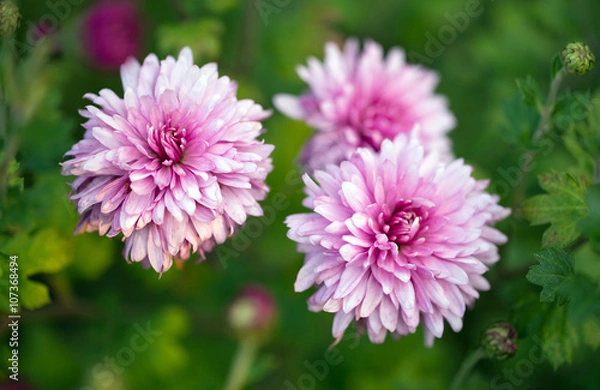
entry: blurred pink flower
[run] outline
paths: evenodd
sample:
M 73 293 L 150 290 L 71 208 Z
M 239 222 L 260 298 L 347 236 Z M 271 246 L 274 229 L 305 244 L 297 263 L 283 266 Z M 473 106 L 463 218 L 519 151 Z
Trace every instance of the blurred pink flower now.
M 241 337 L 267 338 L 271 332 L 277 320 L 277 303 L 272 293 L 267 289 L 259 285 L 248 285 L 237 294 L 229 309 L 228 316 L 229 324 L 234 331 Z
M 506 237 L 490 226 L 509 215 L 510 210 L 498 205 L 499 197 L 483 192 L 489 181 L 477 181 L 471 177 L 471 168 L 459 159 L 446 164 L 440 163 L 433 154 L 425 154 L 416 137 L 400 134 L 394 141 L 384 140 L 378 153 L 368 148 L 359 148 L 349 160 L 314 172 L 318 185 L 305 173 L 304 178 L 307 196 L 303 204 L 312 212 L 290 216 L 285 220 L 289 228 L 288 237 L 298 243 L 298 250 L 307 255 L 295 283 L 295 290 L 301 292 L 316 284 L 319 290 L 308 300 L 310 310 L 336 313 L 333 324 L 333 336 L 339 340 L 353 320 L 367 329 L 370 340 L 375 343 L 383 342 L 388 331 L 397 336 L 415 332 L 419 323 L 423 320 L 426 345 L 432 345 L 434 337 L 442 337 L 445 319 L 455 332 L 460 330 L 466 306 L 471 306 L 479 295 L 477 290 L 486 290 L 490 287 L 483 275 L 499 258 L 496 245 L 506 242 Z
M 416 123 L 420 124 L 420 140 L 427 151 L 435 151 L 448 161 L 452 159 L 447 133 L 455 126 L 455 118 L 448 109 L 446 99 L 433 93 L 438 81 L 437 74 L 418 65 L 406 64 L 404 52 L 399 48 L 392 48 L 385 59 L 380 45 L 372 41 L 366 41 L 363 52 L 359 53 L 358 40 L 348 39 L 342 52 L 333 42 L 326 43 L 324 64 L 313 58 L 308 58 L 308 66 L 300 66 L 296 69 L 299 75 L 309 86 L 309 90 L 299 97 L 281 93 L 274 97 L 274 104 L 279 110 L 291 118 L 305 120 L 308 125 L 316 129 L 316 133 L 302 150 L 301 161 L 310 171 L 323 168 L 328 163 L 336 164 L 348 158 L 357 147 L 370 147 L 378 151 L 384 139 L 392 139 L 398 134 L 410 132 Z
M 136 6 L 130 0 L 99 1 L 90 8 L 83 22 L 83 31 L 84 49 L 90 61 L 98 67 L 110 70 L 116 70 L 130 56 L 137 56 L 140 52 L 142 33 L 142 26 L 141 17 Z
M 257 201 L 264 199 L 268 190 L 264 180 L 272 168 L 270 156 L 273 146 L 256 140 L 263 129 L 259 121 L 271 115 L 252 100 L 236 100 L 236 84 L 225 76 L 219 78 L 216 64 L 207 64 L 200 68 L 194 65 L 191 50 L 184 47 L 177 60 L 170 56 L 160 62 L 154 54 L 149 55 L 141 66 L 135 59 L 129 59 L 120 69 L 125 92 L 123 100 L 109 89 L 85 96 L 101 108 L 91 105 L 79 112 L 86 118 L 84 139 L 77 143 L 67 154 L 75 158 L 62 163 L 64 175 L 75 175 L 70 198 L 76 203 L 81 219 L 75 233 L 97 231 L 112 238 L 121 232 L 124 236 L 126 257 L 162 272 L 169 269 L 174 257 L 185 260 L 196 250 L 204 257 L 204 252 L 211 250 L 215 243 L 221 243 L 246 221 L 248 215 L 261 216 L 263 211 Z

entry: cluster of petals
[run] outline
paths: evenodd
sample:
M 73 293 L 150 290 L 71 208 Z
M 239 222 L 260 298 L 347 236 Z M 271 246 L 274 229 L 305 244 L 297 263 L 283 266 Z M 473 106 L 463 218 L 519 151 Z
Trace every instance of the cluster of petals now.
M 285 94 L 277 95 L 274 100 L 275 107 L 291 118 L 303 120 L 316 131 L 301 152 L 301 163 L 310 171 L 323 168 L 330 163 L 336 164 L 350 157 L 358 147 L 370 147 L 378 151 L 384 139 L 394 139 L 396 135 L 409 133 L 416 124 L 420 125 L 419 139 L 427 151 L 438 153 L 442 159 L 452 160 L 451 145 L 447 133 L 454 128 L 456 120 L 449 110 L 446 98 L 433 93 L 439 81 L 436 73 L 421 66 L 406 63 L 404 50 L 393 47 L 385 57 L 381 46 L 373 41 L 366 40 L 363 51 L 359 52 L 359 42 L 349 38 L 341 51 L 333 42 L 326 43 L 324 63 L 310 57 L 306 66 L 298 66 L 297 72 L 302 80 L 308 84 L 308 90 L 300 96 Z
M 194 65 L 191 50 L 185 47 L 176 59 L 170 56 L 161 61 L 151 53 L 141 64 L 131 57 L 120 67 L 124 94 L 123 99 L 108 89 L 84 96 L 94 103 L 79 112 L 86 120 L 84 137 L 66 154 L 73 157 L 62 164 L 63 174 L 75 176 L 70 196 L 75 203 L 81 218 L 76 233 L 96 231 L 110 237 L 123 234 L 126 258 L 162 273 L 170 268 L 174 259 L 187 260 L 193 252 L 199 252 L 201 257 L 215 245 L 223 242 L 250 216 L 261 216 L 263 211 L 257 201 L 264 199 L 268 191 L 265 180 L 272 167 L 270 155 L 274 147 L 256 139 L 262 131 L 261 121 L 271 114 L 251 100 L 237 100 L 235 83 L 225 76 L 219 77 L 216 65 L 211 63 L 200 67 Z
M 379 152 L 367 147 L 357 149 L 347 161 L 314 172 L 314 180 L 306 173 L 304 177 L 306 197 L 303 204 L 311 211 L 290 216 L 285 220 L 289 228 L 288 237 L 298 243 L 298 251 L 305 254 L 305 260 L 295 283 L 295 290 L 299 292 L 316 285 L 317 291 L 309 298 L 309 310 L 335 313 L 332 335 L 339 340 L 353 321 L 366 330 L 372 343 L 382 343 L 388 333 L 397 336 L 413 333 L 422 323 L 427 346 L 442 335 L 446 321 L 455 332 L 460 330 L 465 309 L 472 305 L 482 291 L 491 287 L 483 275 L 491 264 L 499 260 L 497 245 L 506 242 L 506 237 L 493 227 L 494 223 L 506 217 L 511 211 L 498 205 L 499 198 L 484 191 L 488 184 L 486 180 L 476 180 L 471 176 L 472 168 L 459 159 L 442 164 L 434 153 L 426 153 L 416 134 L 399 134 L 395 139 L 382 141 Z

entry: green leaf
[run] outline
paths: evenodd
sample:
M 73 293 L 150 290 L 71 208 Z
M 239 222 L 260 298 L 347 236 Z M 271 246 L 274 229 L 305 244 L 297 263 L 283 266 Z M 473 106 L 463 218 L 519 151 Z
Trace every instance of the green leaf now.
M 581 336 L 585 344 L 595 350 L 600 346 L 600 326 L 598 322 L 594 319 L 590 319 L 584 323 L 581 327 Z
M 529 304 L 516 306 L 517 317 L 531 318 L 525 325 L 530 326 L 535 322 L 540 329 L 534 333 L 541 332 L 542 340 L 542 349 L 555 369 L 564 363 L 570 363 L 573 358 L 575 349 L 579 346 L 580 339 L 587 345 L 596 349 L 600 344 L 600 336 L 598 332 L 600 328 L 600 292 L 597 282 L 586 275 L 575 273 L 575 265 L 572 253 L 559 249 L 550 248 L 534 255 L 540 264 L 532 266 L 526 277 L 531 283 L 541 286 L 540 301 L 545 303 L 535 305 L 528 299 Z M 541 325 L 534 318 L 542 318 Z
M 574 131 L 569 131 L 563 138 L 563 144 L 567 150 L 575 160 L 580 171 L 585 173 L 590 176 L 593 174 L 594 166 L 595 162 L 593 156 L 584 148 L 582 143 L 577 135 Z
M 573 359 L 575 349 L 578 345 L 579 341 L 577 329 L 571 323 L 567 317 L 567 306 L 556 305 L 550 313 L 546 320 L 542 329 L 542 350 L 555 370 L 564 363 L 571 363 Z
M 32 310 L 42 307 L 50 302 L 50 298 L 48 290 L 44 284 L 30 279 L 34 275 L 59 272 L 73 260 L 71 241 L 67 240 L 50 227 L 32 234 L 21 233 L 16 235 L 7 242 L 3 251 L 9 256 L 14 255 L 18 256 L 19 293 L 20 303 L 24 308 Z M 8 285 L 0 285 L 0 293 L 8 297 Z M 7 311 L 9 306 L 3 300 L 0 309 Z
M 19 169 L 19 164 L 16 159 L 13 158 L 9 163 L 8 176 L 8 188 L 17 190 L 18 192 L 22 192 L 24 188 L 24 179 L 18 175 Z M 0 155 L 1 157 L 1 152 Z
M 545 302 L 553 302 L 556 298 L 563 284 L 568 281 L 573 279 L 574 275 L 574 260 L 571 253 L 560 249 L 550 248 L 534 255 L 540 264 L 532 266 L 526 276 L 527 280 L 543 288 L 540 294 L 540 301 Z
M 600 254 L 600 185 L 596 185 L 589 188 L 585 198 L 589 211 L 588 217 L 581 220 L 577 223 L 577 230 L 581 232 L 584 236 L 590 240 L 591 246 L 595 252 Z
M 508 100 L 503 103 L 503 113 L 507 123 L 502 125 L 502 136 L 508 141 L 516 144 L 529 146 L 535 129 L 540 118 L 538 110 L 525 104 L 522 97 L 516 96 L 515 98 Z
M 600 343 L 600 297 L 597 284 L 586 276 L 575 274 L 575 278 L 565 280 L 559 288 L 563 296 L 568 297 L 568 304 L 562 305 L 554 304 L 552 310 L 545 320 L 542 330 L 542 348 L 555 370 L 563 363 L 571 363 L 575 352 L 581 341 L 586 345 L 594 349 L 598 347 Z
M 558 97 L 552 112 L 552 120 L 555 127 L 565 132 L 572 128 L 574 126 L 585 121 L 588 116 L 591 96 L 588 91 L 585 93 L 568 91 Z
M 48 287 L 41 282 L 33 281 L 29 279 L 25 279 L 24 281 L 20 283 L 19 291 L 20 299 L 20 304 L 25 308 L 32 310 L 40 308 L 50 303 L 51 299 L 50 298 Z
M 519 90 L 524 103 L 528 106 L 534 108 L 538 108 L 541 100 L 540 95 L 541 95 L 539 87 L 535 81 L 531 76 L 528 76 L 524 79 L 517 79 L 516 83 Z
M 552 60 L 551 67 L 551 80 L 553 80 L 561 69 L 562 69 L 563 65 L 562 59 L 561 57 L 561 53 L 557 53 L 553 58 Z
M 553 172 L 538 176 L 540 186 L 549 194 L 535 196 L 525 201 L 523 210 L 525 217 L 534 225 L 552 224 L 542 235 L 542 247 L 565 247 L 573 242 L 579 235 L 576 229 L 577 222 L 588 216 L 588 209 L 584 197 L 588 183 L 587 177 L 581 176 L 574 176 L 565 172 Z

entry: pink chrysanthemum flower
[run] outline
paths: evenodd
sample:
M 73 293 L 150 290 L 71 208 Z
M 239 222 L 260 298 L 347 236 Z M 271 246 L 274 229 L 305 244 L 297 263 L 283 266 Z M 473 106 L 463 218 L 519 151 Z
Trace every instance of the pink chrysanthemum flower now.
M 508 215 L 511 211 L 498 205 L 499 197 L 483 192 L 489 181 L 477 181 L 471 177 L 471 168 L 459 159 L 448 164 L 440 163 L 431 155 L 426 155 L 415 136 L 400 135 L 393 141 L 384 139 L 379 153 L 367 148 L 359 148 L 349 160 L 314 172 L 318 185 L 305 173 L 304 177 L 307 196 L 303 204 L 313 212 L 288 216 L 286 223 L 289 228 L 288 237 L 297 242 L 299 251 L 307 255 L 295 283 L 295 290 L 301 292 L 317 284 L 318 290 L 309 300 L 309 310 L 336 313 L 333 324 L 333 336 L 339 340 L 353 319 L 362 327 L 366 327 L 370 340 L 376 343 L 383 342 L 388 331 L 397 336 L 415 332 L 419 323 L 423 320 L 426 344 L 431 345 L 435 337 L 442 337 L 445 319 L 455 332 L 460 330 L 466 306 L 472 305 L 478 296 L 478 290 L 486 290 L 490 287 L 483 275 L 499 258 L 496 245 L 506 242 L 506 237 L 490 226 Z
M 324 168 L 327 163 L 337 164 L 346 159 L 359 147 L 370 147 L 378 151 L 384 139 L 394 139 L 396 135 L 410 132 L 416 124 L 420 125 L 420 140 L 427 151 L 434 151 L 447 160 L 452 160 L 450 142 L 447 134 L 455 125 L 455 118 L 448 109 L 446 99 L 433 93 L 438 81 L 437 74 L 418 65 L 406 64 L 404 52 L 398 48 L 392 48 L 384 60 L 382 47 L 373 41 L 366 41 L 363 52 L 359 53 L 358 40 L 348 39 L 342 52 L 333 42 L 325 45 L 325 59 L 323 64 L 314 58 L 309 58 L 307 67 L 301 65 L 296 69 L 299 75 L 309 86 L 309 90 L 300 97 L 284 94 L 277 95 L 274 100 L 275 106 L 289 117 L 303 120 L 317 131 L 304 148 L 300 159 L 309 171 Z
M 123 100 L 110 90 L 104 89 L 98 95 L 86 94 L 100 108 L 91 105 L 79 112 L 86 118 L 84 139 L 77 143 L 67 154 L 74 158 L 62 163 L 64 175 L 75 175 L 70 198 L 76 203 L 81 219 L 75 233 L 96 231 L 111 238 L 122 232 L 125 242 L 125 257 L 161 272 L 168 270 L 174 258 L 187 260 L 192 252 L 204 253 L 233 234 L 237 226 L 244 223 L 248 215 L 261 216 L 263 211 L 257 201 L 264 199 L 268 191 L 264 180 L 272 168 L 270 154 L 274 147 L 256 140 L 262 129 L 260 121 L 271 114 L 253 101 L 236 99 L 236 84 L 226 77 L 219 77 L 216 64 L 208 64 L 200 68 L 194 65 L 191 50 L 184 47 L 177 60 L 170 56 L 160 62 L 155 55 L 149 55 L 141 66 L 135 59 L 129 59 L 121 68 L 124 96 Z

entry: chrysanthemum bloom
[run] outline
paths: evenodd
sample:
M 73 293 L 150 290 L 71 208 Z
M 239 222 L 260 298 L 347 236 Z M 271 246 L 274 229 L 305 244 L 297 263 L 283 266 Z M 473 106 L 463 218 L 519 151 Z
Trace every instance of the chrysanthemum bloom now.
M 422 319 L 426 344 L 431 346 L 435 337 L 442 337 L 445 319 L 455 332 L 460 330 L 466 306 L 472 305 L 478 296 L 478 290 L 486 290 L 490 287 L 483 275 L 499 258 L 496 245 L 506 242 L 506 237 L 490 225 L 506 217 L 511 211 L 498 205 L 498 197 L 483 192 L 489 181 L 477 181 L 471 177 L 471 168 L 458 159 L 448 164 L 439 163 L 430 155 L 425 155 L 416 137 L 400 135 L 393 141 L 384 139 L 379 153 L 367 148 L 359 148 L 349 160 L 314 172 L 317 185 L 306 173 L 304 177 L 307 196 L 303 204 L 313 212 L 288 216 L 286 223 L 289 228 L 288 237 L 299 243 L 297 249 L 307 255 L 295 283 L 295 290 L 301 292 L 316 284 L 318 290 L 309 300 L 309 310 L 336 313 L 333 324 L 333 336 L 339 340 L 353 319 L 362 327 L 366 327 L 370 340 L 376 343 L 383 342 L 388 331 L 397 336 L 415 332 Z
M 277 95 L 274 100 L 275 107 L 291 118 L 303 120 L 317 131 L 306 145 L 301 155 L 301 161 L 309 171 L 323 168 L 329 163 L 336 164 L 346 159 L 359 147 L 371 147 L 378 151 L 384 139 L 394 139 L 396 135 L 410 132 L 416 124 L 420 125 L 420 140 L 426 151 L 434 151 L 447 160 L 451 160 L 450 143 L 447 133 L 455 126 L 455 118 L 448 109 L 447 99 L 433 93 L 438 81 L 437 74 L 418 65 L 406 64 L 404 51 L 394 47 L 384 59 L 382 47 L 373 41 L 366 41 L 364 49 L 360 54 L 358 42 L 349 38 L 342 52 L 333 42 L 325 45 L 325 59 L 323 64 L 314 58 L 309 58 L 307 67 L 301 65 L 296 69 L 299 75 L 309 86 L 309 90 L 300 97 L 283 94 Z
M 140 51 L 142 35 L 142 25 L 140 13 L 131 0 L 111 0 L 97 3 L 90 8 L 83 22 L 82 28 L 85 52 L 90 61 L 99 68 L 110 70 L 117 70 L 128 57 L 137 55 Z
M 191 49 L 184 47 L 177 60 L 170 56 L 160 62 L 155 55 L 149 55 L 141 66 L 135 59 L 129 59 L 121 68 L 124 96 L 123 100 L 110 90 L 104 89 L 98 95 L 86 94 L 98 107 L 91 105 L 79 112 L 87 119 L 84 138 L 66 154 L 75 157 L 63 163 L 63 174 L 77 176 L 72 185 L 71 199 L 76 203 L 81 219 L 75 233 L 95 231 L 113 237 L 120 233 L 124 235 L 126 257 L 164 273 L 171 266 L 173 258 L 188 259 L 191 252 L 199 251 L 202 256 L 217 243 L 221 243 L 246 221 L 247 215 L 260 216 L 263 212 L 256 200 L 262 200 L 268 191 L 264 181 L 272 166 L 269 156 L 274 147 L 256 140 L 262 129 L 260 121 L 271 114 L 252 101 L 236 99 L 236 84 L 226 77 L 219 77 L 215 63 L 200 68 L 193 64 Z

